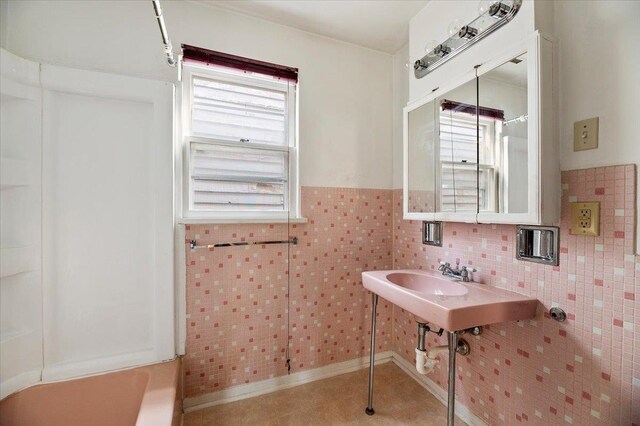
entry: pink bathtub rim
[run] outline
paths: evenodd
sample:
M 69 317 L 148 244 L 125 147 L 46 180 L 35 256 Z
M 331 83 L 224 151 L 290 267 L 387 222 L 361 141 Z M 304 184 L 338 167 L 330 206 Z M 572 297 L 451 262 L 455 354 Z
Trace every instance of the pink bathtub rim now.
M 180 373 L 180 358 L 170 361 L 66 381 L 47 384 L 36 385 L 10 395 L 0 401 L 0 424 L 15 425 L 58 425 L 91 424 L 148 426 L 179 425 L 182 411 Z

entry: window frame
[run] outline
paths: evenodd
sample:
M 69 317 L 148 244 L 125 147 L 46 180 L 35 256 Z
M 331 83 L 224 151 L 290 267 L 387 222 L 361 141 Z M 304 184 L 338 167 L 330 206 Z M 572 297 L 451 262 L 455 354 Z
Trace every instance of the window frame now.
M 272 223 L 303 222 L 307 221 L 301 216 L 300 204 L 298 129 L 298 83 L 260 74 L 218 66 L 214 66 L 180 61 L 180 90 L 178 91 L 177 114 L 176 160 L 176 210 L 179 214 L 179 223 Z M 241 148 L 275 151 L 288 153 L 288 187 L 284 211 L 255 210 L 231 210 L 205 211 L 193 209 L 191 197 L 191 143 L 210 144 L 216 146 L 229 146 Z M 196 77 L 281 92 L 286 96 L 286 113 L 285 117 L 286 145 L 281 146 L 258 143 L 226 141 L 202 136 L 195 136 L 191 133 L 193 93 L 193 81 Z

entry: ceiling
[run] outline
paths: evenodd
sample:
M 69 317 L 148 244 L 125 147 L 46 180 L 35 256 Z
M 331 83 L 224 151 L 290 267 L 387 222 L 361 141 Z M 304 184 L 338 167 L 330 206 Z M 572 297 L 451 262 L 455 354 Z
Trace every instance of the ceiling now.
M 324 36 L 392 54 L 398 51 L 408 41 L 408 25 L 411 18 L 427 4 L 429 0 L 375 0 L 371 1 L 359 0 L 201 0 L 201 2 L 221 8 L 238 12 Z

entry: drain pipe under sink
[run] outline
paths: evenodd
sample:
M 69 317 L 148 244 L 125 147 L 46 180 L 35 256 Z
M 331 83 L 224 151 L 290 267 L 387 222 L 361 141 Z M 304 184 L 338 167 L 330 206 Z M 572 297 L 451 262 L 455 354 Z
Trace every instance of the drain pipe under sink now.
M 448 352 L 448 345 L 437 346 L 427 351 L 425 348 L 426 333 L 430 330 L 426 323 L 418 323 L 418 345 L 415 351 L 416 353 L 416 369 L 419 374 L 425 375 L 431 373 L 438 362 L 437 357 Z
M 481 327 L 477 327 L 467 330 L 447 332 L 448 345 L 434 347 L 430 350 L 426 352 L 425 345 L 426 332 L 431 331 L 429 326 L 425 323 L 418 322 L 418 345 L 416 349 L 416 370 L 423 375 L 430 373 L 438 362 L 437 357 L 441 354 L 448 353 L 449 358 L 448 373 L 447 425 L 453 426 L 455 417 L 455 382 L 456 360 L 456 353 L 466 357 L 470 352 L 470 347 L 467 340 L 458 338 L 459 334 L 463 334 L 468 331 L 475 335 L 479 335 L 482 331 Z M 445 330 L 441 329 L 436 334 L 441 336 Z

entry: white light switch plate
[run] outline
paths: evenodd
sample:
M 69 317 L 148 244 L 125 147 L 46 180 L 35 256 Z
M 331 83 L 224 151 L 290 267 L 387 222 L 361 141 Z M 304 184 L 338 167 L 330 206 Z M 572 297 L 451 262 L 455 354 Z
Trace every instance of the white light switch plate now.
M 574 151 L 588 150 L 598 148 L 599 117 L 592 118 L 580 121 L 574 123 Z

